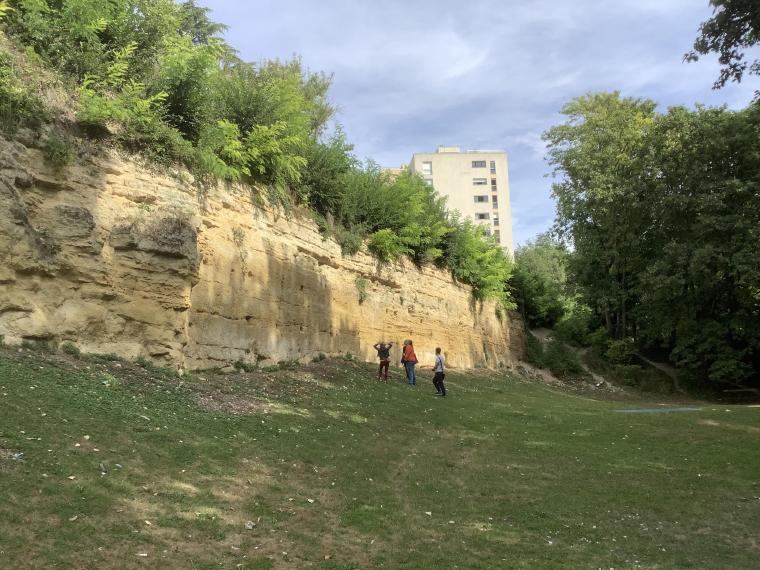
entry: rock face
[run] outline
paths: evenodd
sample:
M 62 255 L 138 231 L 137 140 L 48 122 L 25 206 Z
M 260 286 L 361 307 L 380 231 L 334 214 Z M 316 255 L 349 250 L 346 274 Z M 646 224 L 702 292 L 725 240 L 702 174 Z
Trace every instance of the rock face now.
M 255 196 L 241 188 L 220 186 L 200 196 L 192 184 L 148 171 L 134 162 L 111 156 L 84 159 L 56 174 L 45 165 L 40 151 L 0 139 L 0 333 L 9 344 L 27 340 L 70 341 L 86 352 L 114 353 L 128 358 L 147 356 L 166 365 L 189 369 L 228 365 L 239 360 L 249 362 L 312 358 L 316 353 L 350 353 L 371 361 L 374 357 L 373 343 L 382 340 L 399 342 L 412 337 L 420 362 L 432 364 L 435 346 L 442 346 L 451 366 L 460 367 L 513 365 L 523 354 L 524 336 L 519 316 L 508 314 L 498 317 L 495 304 L 474 302 L 469 287 L 456 284 L 446 272 L 431 268 L 418 269 L 408 263 L 381 267 L 373 257 L 363 253 L 345 259 L 334 241 L 323 238 L 305 212 L 287 217 L 256 204 Z M 398 361 L 398 346 L 391 354 Z

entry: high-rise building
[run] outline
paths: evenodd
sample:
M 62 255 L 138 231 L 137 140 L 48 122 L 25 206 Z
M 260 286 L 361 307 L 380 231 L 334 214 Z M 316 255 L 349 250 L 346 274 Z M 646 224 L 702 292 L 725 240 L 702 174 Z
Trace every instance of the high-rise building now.
M 421 175 L 441 196 L 446 196 L 448 209 L 452 211 L 457 210 L 464 216 L 484 226 L 488 234 L 494 236 L 504 249 L 513 254 L 512 228 L 507 157 L 504 151 L 478 150 L 470 150 L 462 151 L 456 146 L 449 147 L 439 146 L 435 153 L 414 153 L 409 168 L 411 172 Z

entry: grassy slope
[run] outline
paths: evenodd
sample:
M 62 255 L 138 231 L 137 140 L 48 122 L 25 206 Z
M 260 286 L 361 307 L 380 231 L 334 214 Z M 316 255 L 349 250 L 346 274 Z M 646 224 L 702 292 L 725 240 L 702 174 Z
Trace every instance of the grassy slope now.
M 436 399 L 426 379 L 413 389 L 397 381 L 385 386 L 373 382 L 367 365 L 330 360 L 296 370 L 177 380 L 127 364 L 69 360 L 8 351 L 0 352 L 0 448 L 24 451 L 25 462 L 0 459 L 0 568 L 50 567 L 103 568 L 555 568 L 756 568 L 760 552 L 759 409 L 705 405 L 701 412 L 662 414 L 621 414 L 614 411 L 635 404 L 599 401 L 555 391 L 508 376 L 449 375 L 450 398 Z M 252 531 L 243 527 L 248 519 L 258 524 Z

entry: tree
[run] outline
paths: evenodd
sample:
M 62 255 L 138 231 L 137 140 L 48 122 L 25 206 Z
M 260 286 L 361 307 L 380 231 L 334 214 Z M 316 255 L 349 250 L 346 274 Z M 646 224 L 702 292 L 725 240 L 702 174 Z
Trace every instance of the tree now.
M 512 282 L 515 299 L 527 323 L 533 326 L 553 327 L 564 314 L 566 309 L 568 252 L 564 244 L 552 238 L 549 233 L 542 233 L 535 240 L 520 247 L 515 251 L 515 266 Z
M 568 266 L 569 279 L 577 286 L 583 298 L 607 326 L 608 334 L 618 342 L 668 349 L 672 361 L 698 378 L 737 382 L 757 377 L 760 369 L 760 266 L 757 261 L 760 242 L 760 105 L 755 104 L 740 112 L 719 108 L 670 108 L 666 114 L 656 113 L 652 101 L 622 99 L 615 93 L 590 95 L 575 100 L 564 108 L 569 121 L 548 131 L 550 158 L 561 178 L 553 187 L 557 205 L 557 225 L 574 247 Z
M 722 66 L 719 77 L 714 84 L 715 89 L 722 88 L 729 81 L 740 82 L 745 73 L 760 75 L 760 58 L 750 63 L 744 59 L 744 51 L 760 42 L 760 3 L 756 0 L 710 0 L 710 4 L 714 7 L 713 17 L 701 24 L 699 37 L 695 40 L 693 49 L 684 56 L 685 61 L 697 61 L 700 56 L 713 52 L 719 54 L 719 61 Z
M 566 122 L 549 130 L 544 136 L 549 148 L 548 160 L 562 176 L 552 187 L 557 204 L 556 227 L 560 235 L 569 241 L 575 249 L 569 267 L 577 284 L 591 306 L 603 316 L 610 337 L 621 338 L 627 334 L 631 323 L 630 308 L 636 304 L 636 279 L 641 261 L 639 236 L 641 232 L 643 203 L 637 198 L 641 188 L 640 179 L 646 166 L 641 159 L 644 147 L 643 142 L 654 121 L 656 104 L 650 100 L 623 98 L 616 92 L 592 94 L 580 97 L 567 104 L 561 111 L 568 117 Z

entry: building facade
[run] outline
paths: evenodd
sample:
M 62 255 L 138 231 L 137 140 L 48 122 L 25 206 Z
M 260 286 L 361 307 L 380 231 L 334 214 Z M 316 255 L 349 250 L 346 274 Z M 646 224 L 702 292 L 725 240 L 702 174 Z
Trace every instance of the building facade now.
M 417 153 L 413 155 L 409 168 L 411 172 L 422 176 L 441 195 L 447 197 L 447 206 L 450 211 L 458 210 L 462 215 L 484 226 L 488 234 L 494 236 L 501 245 L 511 254 L 513 253 L 512 224 L 508 175 L 508 163 L 506 153 L 502 151 L 478 150 L 461 151 L 459 147 L 451 147 L 439 146 L 435 153 Z

